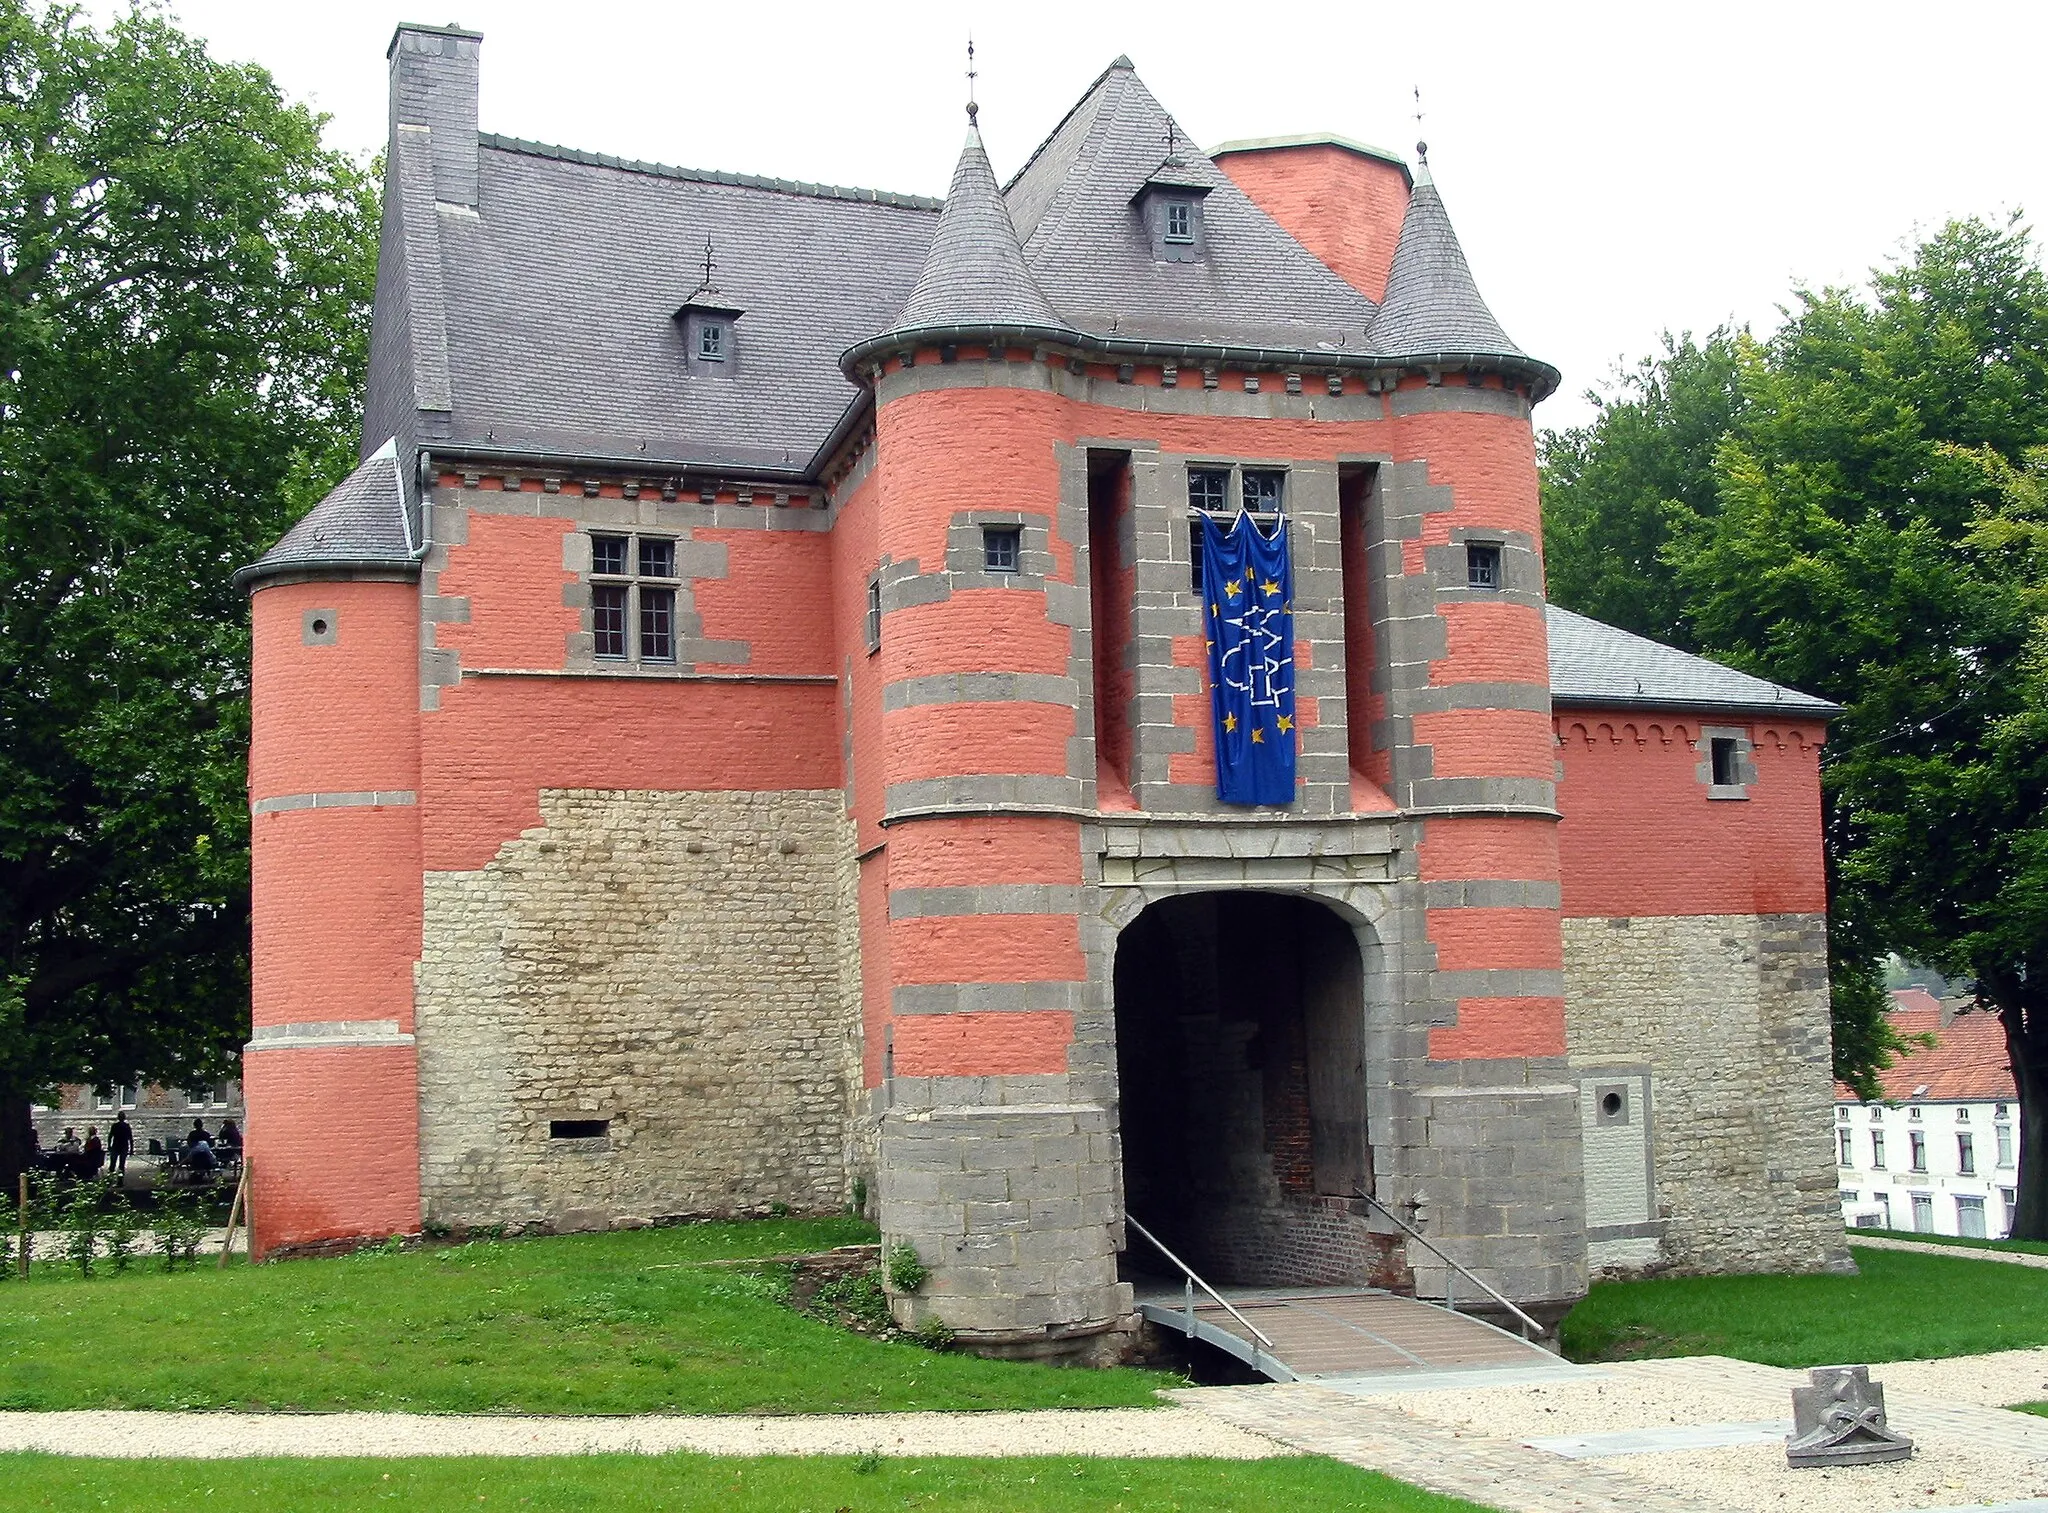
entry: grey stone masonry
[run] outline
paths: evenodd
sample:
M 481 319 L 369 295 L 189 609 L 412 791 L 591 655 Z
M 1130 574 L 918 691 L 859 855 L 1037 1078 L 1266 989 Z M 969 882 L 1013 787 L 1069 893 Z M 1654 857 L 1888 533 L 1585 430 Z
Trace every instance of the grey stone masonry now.
M 1847 1265 L 1831 1138 L 1830 1030 L 1825 918 L 1817 914 L 1565 919 L 1564 937 L 1570 1055 L 1575 1070 L 1648 1067 L 1652 1087 L 1650 1108 L 1656 1215 L 1666 1223 L 1660 1252 L 1642 1268 L 1700 1273 L 1832 1269 Z
M 801 1210 L 837 1209 L 847 1201 L 851 1098 L 859 1037 L 851 875 L 852 834 L 838 793 L 542 791 L 542 826 L 511 841 L 480 871 L 426 874 L 424 954 L 416 976 L 423 1200 L 429 1223 L 592 1228 L 628 1219 L 758 1212 L 778 1203 Z M 603 1134 L 564 1137 L 597 1121 Z
M 978 1089 L 985 1103 L 891 1108 L 880 1120 L 881 1224 L 885 1248 L 908 1243 L 932 1272 L 924 1290 L 892 1300 L 898 1318 L 913 1325 L 934 1316 L 985 1349 L 1090 1337 L 1127 1319 L 1132 1311 L 1131 1288 L 1117 1281 L 1117 1252 L 1124 1243 L 1116 1145 L 1110 1113 L 1098 1104 L 998 1104 L 999 1090 Z

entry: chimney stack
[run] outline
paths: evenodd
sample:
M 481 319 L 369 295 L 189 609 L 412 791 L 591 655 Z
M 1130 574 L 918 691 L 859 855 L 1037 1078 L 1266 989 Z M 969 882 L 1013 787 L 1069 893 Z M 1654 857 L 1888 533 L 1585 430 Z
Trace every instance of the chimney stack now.
M 436 201 L 475 209 L 478 204 L 478 102 L 481 33 L 456 28 L 401 23 L 395 31 L 387 56 L 390 66 L 390 108 L 393 140 L 401 126 L 426 127 L 431 133 Z

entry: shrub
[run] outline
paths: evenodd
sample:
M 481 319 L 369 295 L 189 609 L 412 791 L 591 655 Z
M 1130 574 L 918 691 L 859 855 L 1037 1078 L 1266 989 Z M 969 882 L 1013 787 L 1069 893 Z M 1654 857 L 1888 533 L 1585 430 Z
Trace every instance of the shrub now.
M 81 1277 L 89 1277 L 99 1249 L 100 1236 L 105 1224 L 108 1181 L 103 1179 L 76 1182 L 61 1213 L 61 1228 L 66 1259 L 78 1267 Z
M 203 1221 L 191 1197 L 184 1193 L 164 1190 L 158 1197 L 152 1232 L 158 1251 L 163 1257 L 165 1271 L 174 1271 L 181 1260 L 189 1267 L 194 1264 L 198 1245 L 204 1231 Z
M 914 1247 L 906 1241 L 897 1241 L 888 1248 L 886 1260 L 886 1278 L 891 1289 L 897 1293 L 912 1294 L 918 1292 L 929 1278 L 929 1269 L 922 1261 Z

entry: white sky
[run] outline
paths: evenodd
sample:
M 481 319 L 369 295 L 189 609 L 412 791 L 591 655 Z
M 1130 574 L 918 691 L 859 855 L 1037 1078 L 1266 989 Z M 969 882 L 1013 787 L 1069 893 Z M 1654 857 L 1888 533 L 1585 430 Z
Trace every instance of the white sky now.
M 1858 280 L 1914 232 L 1964 214 L 2048 213 L 2048 126 L 2039 73 L 2048 51 L 2048 4 L 1589 3 L 1217 4 L 1210 0 L 1125 4 L 639 3 L 634 0 L 442 0 L 441 11 L 380 3 L 278 4 L 278 0 L 172 0 L 177 17 L 219 56 L 263 63 L 287 92 L 331 114 L 330 143 L 368 153 L 386 136 L 385 49 L 396 21 L 458 22 L 484 32 L 481 119 L 485 130 L 661 162 L 931 194 L 942 194 L 961 141 L 965 34 L 977 40 L 984 137 L 1004 178 L 1120 51 L 1201 146 L 1244 137 L 1326 130 L 1410 153 L 1416 136 L 1411 88 L 1421 86 L 1432 165 L 1483 292 L 1516 342 L 1564 371 L 1564 388 L 1537 413 L 1551 427 L 1585 419 L 1581 393 L 1670 328 L 1703 331 L 1730 317 L 1767 328 L 1792 286 Z

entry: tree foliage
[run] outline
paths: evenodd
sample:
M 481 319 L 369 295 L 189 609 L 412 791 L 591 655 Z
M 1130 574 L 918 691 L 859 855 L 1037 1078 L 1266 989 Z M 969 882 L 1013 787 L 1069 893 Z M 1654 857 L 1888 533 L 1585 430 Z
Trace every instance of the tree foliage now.
M 2048 284 L 2027 229 L 2017 221 L 1951 223 L 1857 290 L 1803 291 L 1769 340 L 1719 331 L 1702 346 L 1680 339 L 1630 377 L 1589 426 L 1547 440 L 1545 481 L 1554 592 L 1560 601 L 1843 703 L 1823 761 L 1838 1073 L 1867 1093 L 1891 1048 L 1877 958 L 1888 948 L 1976 983 L 1981 1006 L 2003 1018 L 2024 1113 L 2019 1234 L 2048 1234 L 2048 598 Z
M 218 62 L 154 11 L 137 10 L 96 31 L 73 9 L 0 0 L 0 953 L 0 1175 L 18 1167 L 28 1096 L 57 1082 L 200 1078 L 226 1070 L 247 1025 L 246 607 L 229 579 L 352 461 L 375 256 L 375 187 L 363 169 L 320 145 L 320 118 L 284 100 L 263 70 Z

